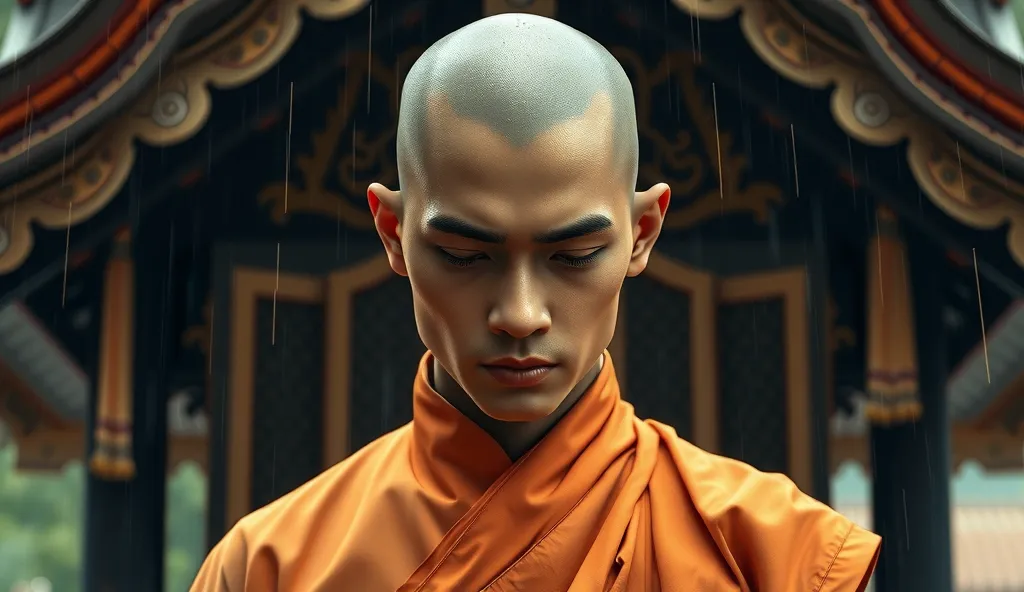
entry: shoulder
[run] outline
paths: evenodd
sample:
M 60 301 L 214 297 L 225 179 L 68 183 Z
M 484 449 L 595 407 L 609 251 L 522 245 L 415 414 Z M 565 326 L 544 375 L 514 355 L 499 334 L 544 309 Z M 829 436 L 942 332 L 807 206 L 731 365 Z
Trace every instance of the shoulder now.
M 345 527 L 352 522 L 359 501 L 372 494 L 371 487 L 381 484 L 377 474 L 395 458 L 407 435 L 407 428 L 401 428 L 378 439 L 294 490 L 240 519 L 211 551 L 199 572 L 193 590 L 225 592 L 243 589 L 240 583 L 262 578 L 277 579 L 277 574 L 264 572 L 276 570 L 282 558 L 301 556 L 321 543 L 319 536 L 331 536 L 335 541 L 345 536 Z
M 810 589 L 822 592 L 861 590 L 874 568 L 881 538 L 856 525 L 833 509 L 805 494 L 785 475 L 760 471 L 745 463 L 704 451 L 678 437 L 671 428 L 655 424 L 662 437 L 664 457 L 660 473 L 670 470 L 678 474 L 681 486 L 708 529 L 708 533 L 734 571 L 756 590 L 785 590 Z
M 391 466 L 409 433 L 408 427 L 402 427 L 377 439 L 294 490 L 246 516 L 238 523 L 237 528 L 244 529 L 252 536 L 265 533 L 269 535 L 280 532 L 279 525 L 287 524 L 290 531 L 300 530 L 305 525 L 318 530 L 324 519 L 333 517 L 344 510 L 344 502 L 363 498 L 378 481 L 375 477 L 382 467 Z

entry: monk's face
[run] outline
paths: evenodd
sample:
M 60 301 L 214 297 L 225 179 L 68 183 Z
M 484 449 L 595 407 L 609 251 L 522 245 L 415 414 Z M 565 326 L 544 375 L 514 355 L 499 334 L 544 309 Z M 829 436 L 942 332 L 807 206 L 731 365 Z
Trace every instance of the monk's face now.
M 486 125 L 457 116 L 442 96 L 430 104 L 428 141 L 419 174 L 404 180 L 402 195 L 374 184 L 370 189 L 370 203 L 393 268 L 410 279 L 419 334 L 437 361 L 486 415 L 502 421 L 532 421 L 551 414 L 596 364 L 614 336 L 622 280 L 643 270 L 668 202 L 668 187 L 662 184 L 630 198 L 628 173 L 613 158 L 609 101 L 598 95 L 583 117 L 557 125 L 519 149 Z

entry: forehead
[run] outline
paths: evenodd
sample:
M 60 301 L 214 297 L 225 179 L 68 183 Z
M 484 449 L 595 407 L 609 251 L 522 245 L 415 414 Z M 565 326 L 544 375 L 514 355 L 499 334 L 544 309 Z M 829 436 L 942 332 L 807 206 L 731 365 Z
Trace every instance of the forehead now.
M 598 93 L 582 116 L 554 124 L 524 147 L 518 147 L 485 123 L 457 115 L 443 95 L 431 95 L 428 100 L 426 140 L 421 158 L 421 172 L 408 189 L 415 200 L 423 204 L 426 216 L 441 214 L 461 216 L 497 228 L 516 226 L 534 228 L 555 225 L 587 214 L 600 213 L 612 218 L 627 206 L 629 188 L 614 156 L 614 129 L 611 104 L 606 95 Z

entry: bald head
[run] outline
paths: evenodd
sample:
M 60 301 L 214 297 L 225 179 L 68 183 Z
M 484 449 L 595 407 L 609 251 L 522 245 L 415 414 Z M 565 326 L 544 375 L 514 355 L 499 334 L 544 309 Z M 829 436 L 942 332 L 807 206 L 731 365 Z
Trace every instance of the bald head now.
M 454 115 L 486 126 L 516 148 L 525 148 L 540 136 L 559 125 L 583 117 L 598 98 L 610 106 L 610 118 L 600 118 L 600 125 L 608 129 L 594 130 L 595 135 L 610 135 L 615 165 L 620 166 L 631 193 L 635 185 L 638 159 L 638 145 L 635 109 L 631 84 L 619 63 L 607 50 L 588 36 L 555 20 L 528 14 L 502 14 L 477 21 L 452 33 L 431 46 L 415 63 L 406 78 L 403 88 L 397 136 L 400 184 L 405 187 L 410 176 L 430 173 L 423 167 L 430 134 L 443 134 L 445 128 L 430 125 L 431 105 L 443 100 Z

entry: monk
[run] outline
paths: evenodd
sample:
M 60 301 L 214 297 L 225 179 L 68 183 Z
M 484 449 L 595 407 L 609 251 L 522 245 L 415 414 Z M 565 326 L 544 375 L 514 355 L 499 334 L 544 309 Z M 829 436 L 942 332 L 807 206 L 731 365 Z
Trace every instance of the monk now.
M 409 72 L 402 94 L 397 139 L 400 192 L 373 183 L 368 190 L 369 205 L 393 270 L 411 281 L 418 332 L 428 349 L 412 388 L 415 418 L 287 495 L 242 519 L 211 552 L 191 589 L 195 592 L 564 592 L 725 592 L 852 592 L 865 589 L 881 540 L 799 491 L 789 479 L 696 449 L 663 423 L 640 420 L 622 398 L 609 354 L 623 279 L 643 272 L 660 231 L 671 194 L 665 183 L 637 192 L 638 141 L 633 93 L 627 75 L 610 53 L 586 35 L 555 21 L 531 15 L 507 14 L 480 20 L 445 37 L 426 51 Z

